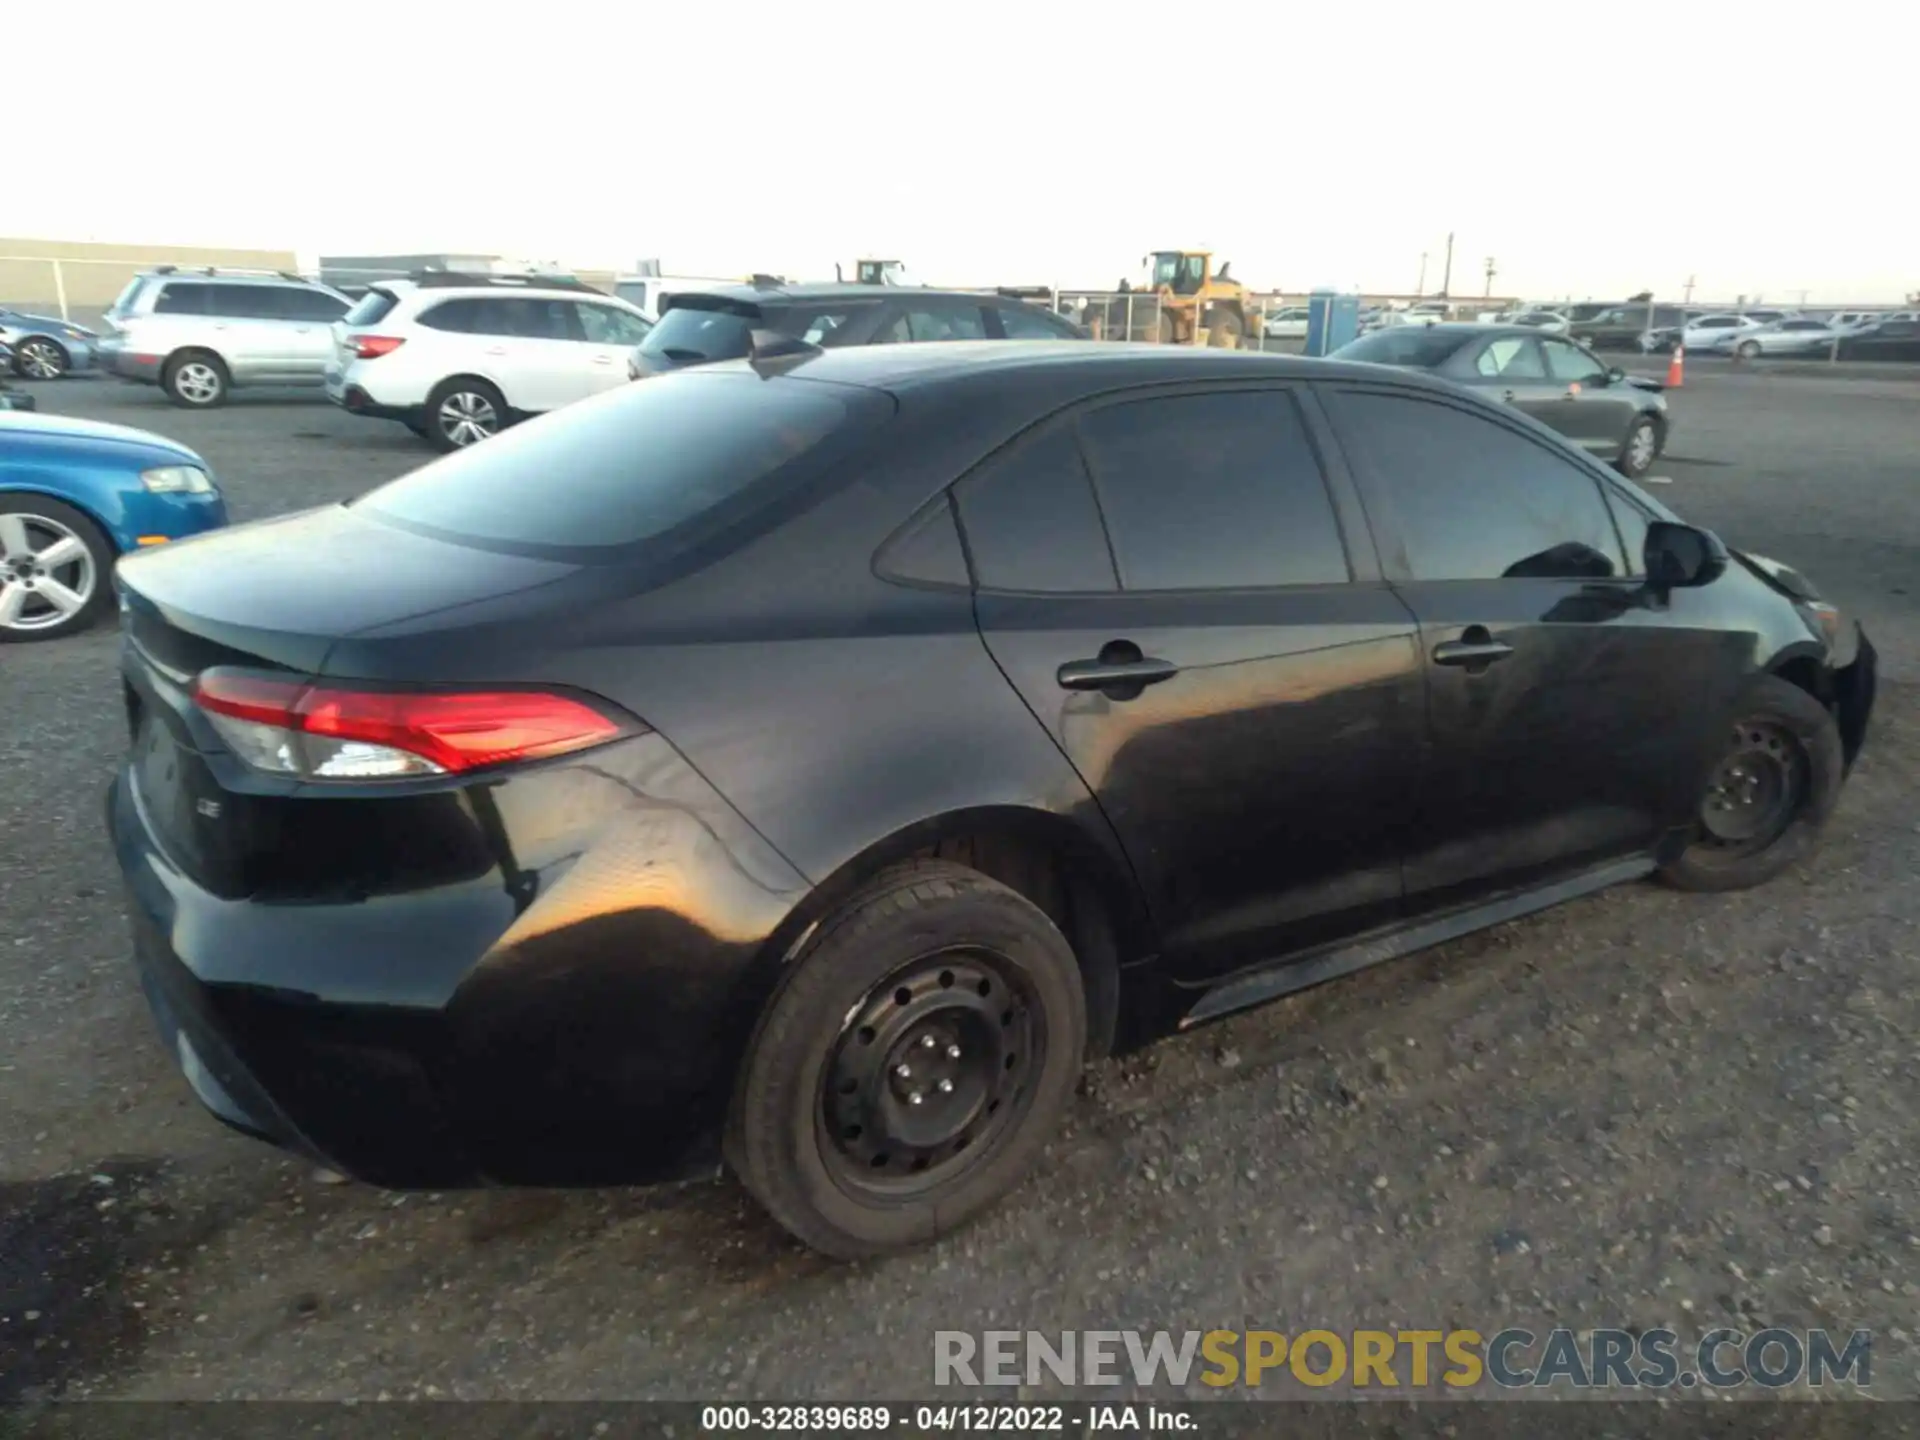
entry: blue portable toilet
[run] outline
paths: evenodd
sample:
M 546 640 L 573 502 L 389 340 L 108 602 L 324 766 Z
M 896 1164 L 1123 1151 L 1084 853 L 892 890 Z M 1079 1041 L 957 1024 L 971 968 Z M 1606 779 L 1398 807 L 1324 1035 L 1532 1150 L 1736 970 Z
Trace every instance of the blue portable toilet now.
M 1359 297 L 1357 292 L 1319 288 L 1310 294 L 1307 343 L 1304 353 L 1310 356 L 1325 356 L 1354 339 L 1358 331 Z

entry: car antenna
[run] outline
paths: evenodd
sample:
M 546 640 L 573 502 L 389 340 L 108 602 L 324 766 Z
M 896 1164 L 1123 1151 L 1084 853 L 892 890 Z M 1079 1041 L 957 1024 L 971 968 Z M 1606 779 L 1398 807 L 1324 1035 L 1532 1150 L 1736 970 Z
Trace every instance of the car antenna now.
M 804 339 L 769 329 L 756 328 L 750 331 L 749 365 L 763 378 L 771 378 L 824 353 L 823 348 Z

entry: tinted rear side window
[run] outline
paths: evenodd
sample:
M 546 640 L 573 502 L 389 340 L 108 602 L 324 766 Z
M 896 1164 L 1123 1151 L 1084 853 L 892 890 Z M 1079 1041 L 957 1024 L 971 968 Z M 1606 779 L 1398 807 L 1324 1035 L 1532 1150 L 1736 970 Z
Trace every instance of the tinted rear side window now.
M 1164 397 L 1106 406 L 1082 417 L 1081 432 L 1123 586 L 1127 590 L 1216 589 L 1338 583 L 1351 579 L 1343 543 L 1318 461 L 1291 396 L 1280 392 L 1246 391 Z
M 234 318 L 280 318 L 281 313 L 277 303 L 278 287 L 263 285 L 212 284 L 201 287 L 207 291 L 207 309 L 212 315 Z
M 371 289 L 361 297 L 343 317 L 348 326 L 362 326 L 377 323 L 393 310 L 398 303 L 398 297 L 393 293 L 379 289 Z
M 720 525 L 751 512 L 761 500 L 817 469 L 889 411 L 891 403 L 870 392 L 801 381 L 768 384 L 753 376 L 693 372 L 621 388 L 432 463 L 355 501 L 375 513 L 453 537 L 497 545 L 574 549 L 622 548 L 708 522 Z
M 452 333 L 486 333 L 484 323 L 484 308 L 489 302 L 477 299 L 456 299 L 442 302 L 423 311 L 418 317 L 418 323 L 425 327 Z M 350 316 L 350 323 L 369 323 L 381 317 L 375 314 L 371 320 L 354 322 Z
M 954 492 L 976 583 L 984 589 L 1062 593 L 1112 591 L 1117 587 L 1113 562 L 1086 467 L 1070 426 L 1062 424 L 1016 444 L 957 485 Z

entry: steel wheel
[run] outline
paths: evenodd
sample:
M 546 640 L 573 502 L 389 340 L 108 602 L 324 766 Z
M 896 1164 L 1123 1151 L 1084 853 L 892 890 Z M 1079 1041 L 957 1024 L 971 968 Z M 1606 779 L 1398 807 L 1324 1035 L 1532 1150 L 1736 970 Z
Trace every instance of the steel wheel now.
M 486 396 L 473 391 L 459 390 L 449 394 L 443 399 L 436 412 L 436 424 L 448 443 L 455 448 L 461 448 L 491 437 L 499 430 L 499 415 L 495 406 Z
M 1746 359 L 1753 359 L 1761 353 L 1761 347 L 1757 342 L 1748 341 L 1740 343 L 1737 347 L 1738 355 Z
M 903 967 L 874 988 L 847 1018 L 824 1071 L 818 1108 L 822 1155 L 836 1183 L 856 1196 L 899 1198 L 948 1183 L 962 1170 L 985 1158 L 1014 1125 L 1030 1099 L 1030 1080 L 1044 1061 L 1047 1039 L 1044 1019 L 1005 962 L 986 952 L 967 950 L 936 954 Z
M 41 380 L 56 379 L 66 373 L 70 363 L 68 353 L 56 342 L 40 337 L 24 340 L 17 348 L 15 354 L 16 368 L 24 377 Z
M 88 608 L 100 580 L 99 569 L 85 540 L 69 526 L 49 516 L 28 512 L 0 512 L 0 629 L 18 633 L 49 630 L 69 622 Z
M 1701 837 L 1709 846 L 1732 857 L 1756 853 L 1769 847 L 1791 825 L 1808 782 L 1805 752 L 1792 734 L 1774 722 L 1745 720 L 1734 728 L 1734 743 L 1713 774 L 1700 810 Z

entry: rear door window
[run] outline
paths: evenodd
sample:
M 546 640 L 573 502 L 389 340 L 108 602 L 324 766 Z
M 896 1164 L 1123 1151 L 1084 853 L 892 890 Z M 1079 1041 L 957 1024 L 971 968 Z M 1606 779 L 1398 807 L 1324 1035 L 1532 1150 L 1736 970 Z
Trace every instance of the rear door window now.
M 265 285 L 215 284 L 206 285 L 208 312 L 219 317 L 277 319 L 281 315 L 276 303 L 278 287 Z
M 417 324 L 443 332 L 472 334 L 505 333 L 499 330 L 489 331 L 486 325 L 485 307 L 491 302 L 480 299 L 465 298 L 444 301 L 421 312 L 417 318 Z M 349 323 L 373 323 L 393 307 L 389 304 L 370 318 L 359 318 L 358 308 L 349 318 Z
M 1123 590 L 1229 589 L 1338 583 L 1351 579 L 1345 551 L 1320 464 L 1291 395 L 1278 391 L 1237 391 L 1162 397 L 1113 404 L 1089 412 L 1080 421 L 1080 431 Z
M 1509 336 L 1490 341 L 1475 360 L 1475 371 L 1483 377 L 1515 379 L 1545 379 L 1546 371 L 1536 342 L 1530 338 Z
M 876 392 L 809 381 L 762 382 L 757 376 L 696 371 L 622 389 L 575 407 L 540 425 L 511 428 L 489 441 L 435 461 L 352 502 L 376 516 L 459 541 L 522 553 L 604 551 L 712 534 L 816 476 L 845 473 L 835 462 L 891 412 L 891 401 Z

